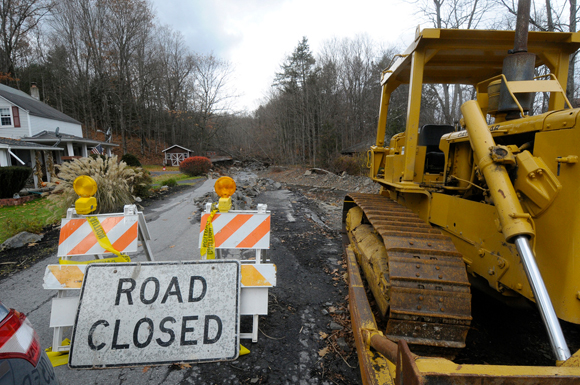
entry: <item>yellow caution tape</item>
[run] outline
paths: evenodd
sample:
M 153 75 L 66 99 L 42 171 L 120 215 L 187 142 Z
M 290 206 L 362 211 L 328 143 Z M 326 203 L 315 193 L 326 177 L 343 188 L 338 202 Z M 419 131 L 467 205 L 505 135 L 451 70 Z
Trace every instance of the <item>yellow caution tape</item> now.
M 107 251 L 116 255 L 117 257 L 113 258 L 99 259 L 81 262 L 77 261 L 72 261 L 64 259 L 61 257 L 59 257 L 59 264 L 79 264 L 102 263 L 121 262 L 119 263 L 128 262 L 132 262 L 129 256 L 121 253 L 115 249 L 108 238 L 97 217 L 90 216 L 86 219 L 95 235 L 100 246 Z
M 125 255 L 121 255 L 120 257 L 108 258 L 102 259 L 98 259 L 86 261 L 76 261 L 63 259 L 62 257 L 59 257 L 59 264 L 72 264 L 76 265 L 79 264 L 102 263 L 115 263 L 117 262 L 122 263 L 127 262 L 131 262 L 131 260 L 129 256 Z
M 202 245 L 200 249 L 200 253 L 202 257 L 207 256 L 203 259 L 215 259 L 215 239 L 214 235 L 212 222 L 213 218 L 217 212 L 216 205 L 217 204 L 213 203 L 210 215 L 206 223 L 203 235 L 202 241 Z
M 250 353 L 250 350 L 245 347 L 244 346 L 240 344 L 239 356 L 245 355 Z
M 67 364 L 68 362 L 69 355 L 69 351 L 64 351 L 58 352 L 60 351 L 53 352 L 51 347 L 45 349 L 47 355 L 53 367 L 55 367 Z M 66 346 L 70 345 L 70 341 L 68 338 L 64 340 L 63 339 L 62 346 Z

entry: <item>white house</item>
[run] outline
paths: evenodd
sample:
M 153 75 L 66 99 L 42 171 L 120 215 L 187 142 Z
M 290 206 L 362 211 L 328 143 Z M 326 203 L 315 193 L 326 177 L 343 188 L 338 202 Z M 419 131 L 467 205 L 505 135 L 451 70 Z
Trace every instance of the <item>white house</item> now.
M 118 146 L 116 144 L 83 138 L 82 126 L 80 122 L 57 110 L 39 101 L 39 90 L 34 84 L 31 89 L 31 95 L 16 89 L 0 84 L 0 166 L 25 165 L 34 168 L 36 164 L 36 151 L 41 151 L 41 163 L 44 169 L 50 152 L 56 165 L 72 157 L 85 157 L 89 155 L 90 149 L 99 146 L 110 156 L 112 147 Z M 42 171 L 49 182 L 50 176 L 47 171 Z M 35 179 L 35 185 L 39 182 Z

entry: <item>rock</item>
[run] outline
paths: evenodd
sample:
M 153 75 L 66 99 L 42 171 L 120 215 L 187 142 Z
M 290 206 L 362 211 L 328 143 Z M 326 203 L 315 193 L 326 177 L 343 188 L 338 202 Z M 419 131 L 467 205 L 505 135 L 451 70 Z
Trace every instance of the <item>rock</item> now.
M 50 195 L 50 193 L 48 192 L 44 192 L 39 195 L 42 197 L 46 197 Z
M 135 202 L 139 203 L 143 201 L 142 200 L 140 197 L 134 197 L 135 201 Z
M 304 176 L 309 176 L 313 173 L 312 172 L 311 170 L 307 170 L 304 172 Z
M 43 235 L 34 234 L 24 231 L 8 239 L 0 246 L 0 250 L 3 250 L 19 248 L 29 243 L 33 243 L 38 242 L 43 238 Z
M 326 309 L 322 309 L 321 312 L 323 315 L 328 315 L 329 313 Z
M 241 187 L 251 188 L 255 186 L 257 182 L 257 176 L 254 174 L 245 172 L 241 172 L 235 176 L 234 179 L 237 185 Z
M 164 185 L 165 186 L 160 187 L 160 191 L 167 191 L 169 189 L 168 186 Z
M 331 321 L 329 326 L 331 330 L 342 330 L 345 328 L 339 324 L 333 321 Z
M 253 378 L 249 381 L 253 384 L 258 383 L 259 379 L 258 377 L 254 377 L 256 378 Z
M 348 352 L 350 351 L 350 347 L 347 342 L 346 342 L 344 338 L 338 338 L 336 341 L 337 344 L 343 351 Z
M 279 189 L 282 187 L 282 184 L 278 182 L 276 182 L 273 184 L 274 188 Z

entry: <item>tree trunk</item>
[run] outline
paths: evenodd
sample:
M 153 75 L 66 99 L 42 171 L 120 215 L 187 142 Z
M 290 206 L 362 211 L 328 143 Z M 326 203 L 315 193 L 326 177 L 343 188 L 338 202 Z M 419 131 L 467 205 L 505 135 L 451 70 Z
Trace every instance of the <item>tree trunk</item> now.
M 569 69 L 567 83 L 567 89 L 566 93 L 568 98 L 574 107 L 575 105 L 574 99 L 575 93 L 575 65 L 576 53 L 570 54 Z M 569 28 L 570 32 L 576 32 L 577 24 L 577 0 L 569 0 L 570 6 L 570 26 Z

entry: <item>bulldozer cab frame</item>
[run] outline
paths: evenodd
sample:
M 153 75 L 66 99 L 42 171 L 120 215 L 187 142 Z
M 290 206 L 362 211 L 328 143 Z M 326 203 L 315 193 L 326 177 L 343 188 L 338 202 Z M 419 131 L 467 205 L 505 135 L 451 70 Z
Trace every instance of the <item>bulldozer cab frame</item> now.
M 370 160 L 370 176 L 377 182 L 396 189 L 411 190 L 419 188 L 417 176 L 422 175 L 424 165 L 417 162 L 420 110 L 423 84 L 454 84 L 471 85 L 476 87 L 478 101 L 485 116 L 487 112 L 487 80 L 501 75 L 503 60 L 513 46 L 515 31 L 425 29 L 416 34 L 415 40 L 402 55 L 397 55 L 391 66 L 383 71 L 381 80 L 382 90 L 377 134 L 375 146 L 371 147 Z M 550 92 L 549 111 L 563 109 L 567 103 L 565 95 L 568 72 L 569 56 L 580 47 L 580 33 L 529 32 L 528 43 L 528 51 L 536 54 L 536 67 L 546 65 L 559 85 L 560 92 L 555 92 L 557 87 L 552 83 L 548 86 L 533 85 L 539 87 L 538 92 Z M 402 152 L 385 144 L 385 133 L 390 99 L 393 92 L 402 84 L 408 84 L 409 88 L 406 124 Z M 386 155 L 395 155 L 390 166 L 385 168 Z M 383 171 L 389 167 L 394 170 L 393 174 L 387 176 Z M 514 87 L 519 86 L 527 90 L 526 85 L 514 81 Z

